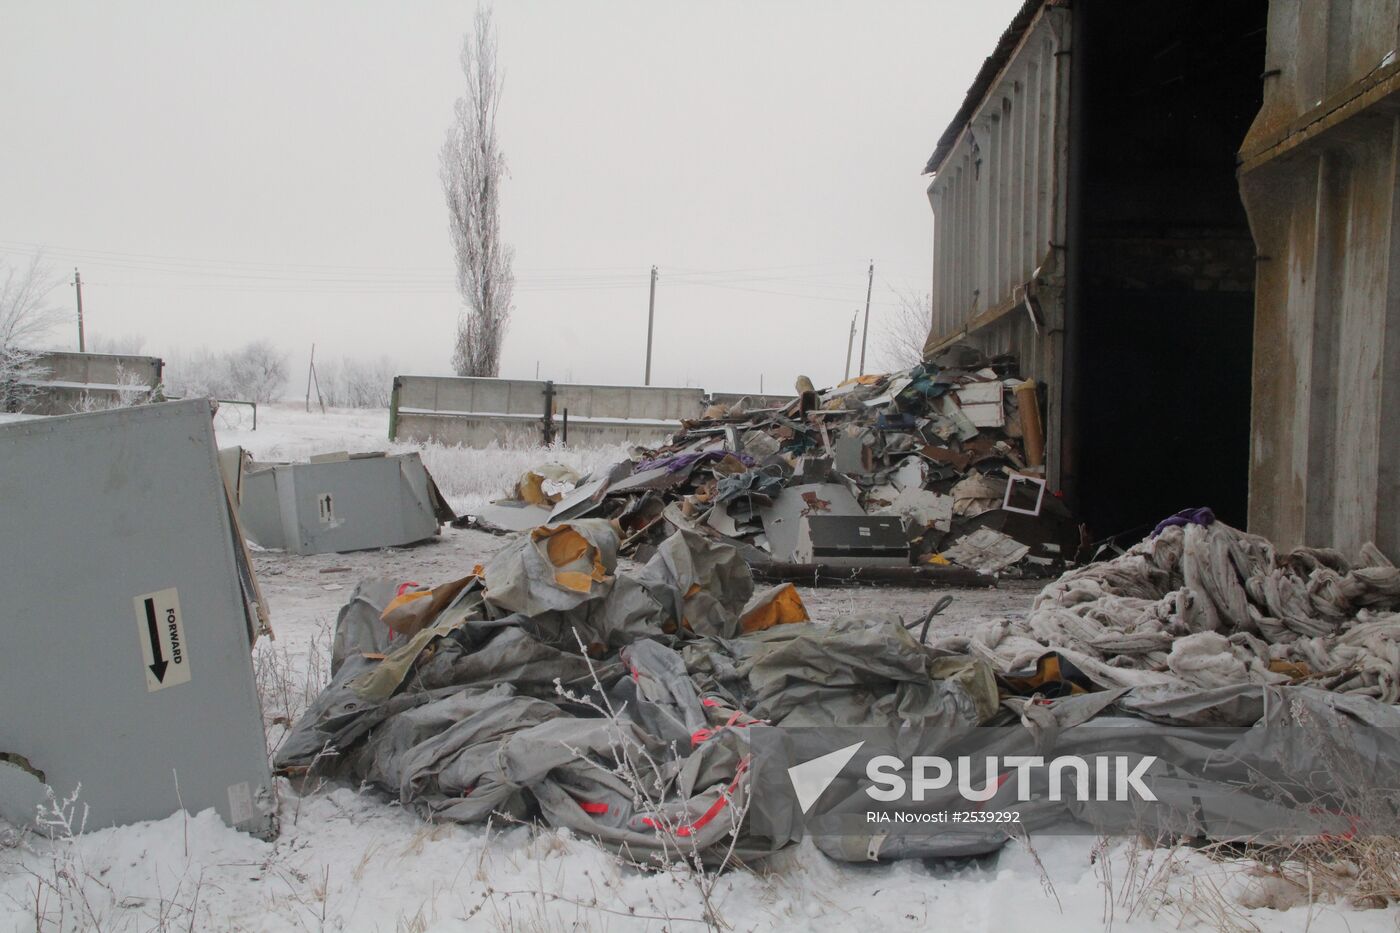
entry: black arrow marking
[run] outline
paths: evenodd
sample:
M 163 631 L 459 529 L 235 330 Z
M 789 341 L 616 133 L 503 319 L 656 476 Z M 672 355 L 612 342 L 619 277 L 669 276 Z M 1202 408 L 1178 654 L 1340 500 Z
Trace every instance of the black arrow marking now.
M 144 603 L 148 632 L 154 663 L 148 666 L 158 682 L 163 683 L 163 678 L 168 666 L 162 655 L 159 626 L 156 613 L 154 598 L 146 598 Z

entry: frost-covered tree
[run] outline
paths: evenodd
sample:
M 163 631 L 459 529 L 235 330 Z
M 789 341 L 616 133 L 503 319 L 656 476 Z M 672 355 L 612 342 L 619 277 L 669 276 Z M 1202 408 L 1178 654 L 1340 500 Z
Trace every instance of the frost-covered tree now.
M 204 397 L 264 403 L 278 399 L 288 380 L 287 356 L 267 340 L 258 340 L 232 351 L 212 353 L 205 349 L 171 354 L 167 361 L 165 380 L 170 394 L 176 397 Z
M 513 249 L 502 241 L 499 221 L 501 185 L 507 170 L 496 132 L 496 117 L 502 89 L 502 77 L 498 74 L 496 41 L 490 9 L 478 8 L 472 33 L 465 37 L 460 59 L 467 90 L 456 102 L 454 118 L 440 153 L 440 174 L 449 214 L 449 226 L 456 259 L 458 289 L 465 306 L 459 316 L 451 366 L 459 376 L 495 376 L 499 374 L 501 348 L 510 317 L 514 282 L 512 269 Z
M 47 371 L 37 363 L 36 345 L 65 318 L 65 312 L 52 301 L 52 293 L 61 280 L 44 266 L 41 254 L 36 253 L 27 265 L 0 264 L 0 333 L 0 410 L 11 412 L 24 411 L 35 393 L 31 383 L 44 377 Z
M 280 351 L 268 340 L 259 340 L 250 343 L 232 354 L 229 360 L 229 380 L 240 398 L 260 403 L 276 400 L 285 387 L 288 377 L 288 355 Z

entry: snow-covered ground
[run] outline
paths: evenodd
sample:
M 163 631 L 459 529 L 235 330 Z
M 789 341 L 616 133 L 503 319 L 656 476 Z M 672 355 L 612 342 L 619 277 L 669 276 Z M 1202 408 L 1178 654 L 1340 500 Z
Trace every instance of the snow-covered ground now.
M 683 870 L 647 874 L 624 866 L 590 841 L 560 830 L 518 825 L 429 825 L 369 788 L 298 785 L 278 779 L 281 835 L 267 842 L 228 829 L 211 811 L 119 828 L 83 833 L 59 818 L 51 835 L 0 827 L 0 930 L 223 931 L 681 930 L 705 928 L 703 887 Z M 732 870 L 715 881 L 708 900 L 719 920 L 736 930 L 906 930 L 1035 931 L 1231 929 L 1290 932 L 1397 929 L 1398 912 L 1306 904 L 1307 888 L 1241 862 L 1221 863 L 1189 850 L 1144 850 L 1131 840 L 1036 838 L 1029 847 L 1015 843 L 994 858 L 959 864 L 842 864 L 804 844 L 749 869 Z M 338 555 L 254 554 L 256 569 L 271 609 L 276 640 L 261 639 L 253 658 L 270 743 L 274 745 L 324 681 L 335 614 L 361 577 L 380 576 L 431 583 L 458 577 L 502 546 L 505 540 L 472 531 L 447 530 L 439 539 L 416 547 Z M 222 413 L 219 443 L 245 445 L 260 459 L 297 458 L 322 451 L 385 449 L 386 412 L 306 413 L 285 405 L 262 407 L 257 432 Z M 506 492 L 520 472 L 543 459 L 563 460 L 581 470 L 618 458 L 622 451 L 456 450 L 428 447 L 423 456 L 459 510 Z M 801 590 L 818 621 L 875 605 L 907 616 L 922 612 L 936 595 L 926 590 Z M 1036 587 L 1017 583 L 991 591 L 960 591 L 939 625 L 956 628 L 988 616 L 1026 611 Z

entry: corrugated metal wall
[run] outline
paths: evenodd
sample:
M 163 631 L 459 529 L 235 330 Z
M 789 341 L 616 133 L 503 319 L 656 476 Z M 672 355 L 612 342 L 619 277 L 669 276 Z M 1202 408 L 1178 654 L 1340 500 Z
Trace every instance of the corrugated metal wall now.
M 1400 5 L 1395 0 L 1272 0 L 1269 13 L 1264 103 L 1241 150 L 1241 187 L 1258 250 L 1249 517 L 1250 529 L 1284 545 L 1331 545 L 1353 554 L 1365 541 L 1374 541 L 1392 557 L 1400 557 L 1400 527 L 1396 520 L 1400 492 L 1400 289 L 1400 64 L 1396 60 Z
M 935 174 L 927 192 L 935 219 L 932 293 L 933 323 L 928 350 L 962 339 L 993 353 L 1015 353 L 1020 359 L 1023 376 L 1050 381 L 1048 405 L 1049 471 L 1053 483 L 1058 483 L 1058 423 L 1061 404 L 1059 380 L 1052 378 L 1061 367 L 1066 219 L 1070 12 L 1062 7 L 1046 6 L 1039 13 Z M 1026 308 L 1026 285 L 1033 282 L 1030 296 L 1046 324 L 1038 335 Z

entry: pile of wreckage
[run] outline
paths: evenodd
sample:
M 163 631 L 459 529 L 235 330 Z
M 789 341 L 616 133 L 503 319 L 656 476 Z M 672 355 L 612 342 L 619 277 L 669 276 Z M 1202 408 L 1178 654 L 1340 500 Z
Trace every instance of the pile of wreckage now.
M 1284 553 L 1201 512 L 1176 518 L 1116 560 L 1070 571 L 1044 590 L 1028 620 L 926 644 L 920 624 L 871 609 L 849 618 L 814 624 L 790 582 L 758 590 L 738 549 L 683 527 L 663 541 L 640 571 L 616 572 L 620 540 L 611 521 L 584 519 L 534 528 L 461 579 L 432 588 L 394 580 L 363 581 L 339 617 L 331 683 L 295 725 L 273 760 L 280 773 L 345 779 L 378 788 L 427 819 L 479 823 L 496 815 L 572 828 L 642 862 L 692 853 L 712 864 L 761 857 L 807 836 L 834 859 L 863 860 L 974 855 L 994 851 L 1018 834 L 1090 821 L 1087 799 L 1035 784 L 1028 799 L 1009 773 L 986 776 L 995 796 L 982 803 L 946 799 L 951 808 L 1018 812 L 1019 825 L 867 826 L 818 832 L 774 748 L 858 727 L 861 743 L 840 749 L 849 765 L 818 794 L 832 806 L 869 810 L 860 779 L 873 755 L 917 748 L 937 754 L 1081 755 L 1085 787 L 1108 756 L 1157 743 L 1171 752 L 1152 764 L 1157 801 L 1128 813 L 1133 830 L 1155 838 L 1256 839 L 1278 832 L 1396 832 L 1394 813 L 1362 815 L 1347 795 L 1399 768 L 1400 572 L 1372 547 L 1355 563 L 1332 551 L 1304 548 Z M 1335 754 L 1364 759 L 1343 777 Z
M 632 458 L 583 478 L 560 464 L 546 464 L 523 475 L 511 499 L 495 502 L 462 520 L 467 525 L 497 532 L 521 532 L 540 525 L 591 517 L 617 521 L 623 553 L 645 556 L 664 538 L 680 528 L 733 545 L 765 578 L 814 580 L 824 569 L 841 579 L 915 580 L 917 569 L 958 567 L 983 574 L 1054 575 L 1070 564 L 1081 546 L 1080 531 L 1061 502 L 1046 488 L 1042 423 L 1036 383 L 1019 379 L 1013 356 L 987 358 L 977 349 L 958 345 L 902 374 L 862 376 L 818 393 L 804 377 L 798 381 L 799 394 L 786 407 L 746 410 L 741 403 L 713 406 L 656 449 L 634 451 Z

